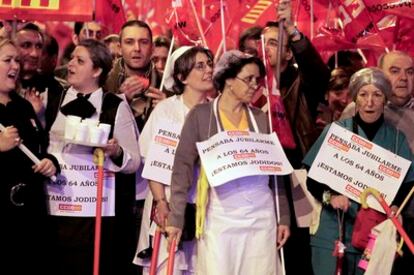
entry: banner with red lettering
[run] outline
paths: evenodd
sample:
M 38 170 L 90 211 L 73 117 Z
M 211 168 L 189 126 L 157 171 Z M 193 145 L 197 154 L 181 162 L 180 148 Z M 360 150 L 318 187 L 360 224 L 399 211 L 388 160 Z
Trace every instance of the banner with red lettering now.
M 40 20 L 45 21 L 49 20 L 60 21 L 88 21 L 92 20 L 93 8 L 93 0 L 13 0 L 0 0 L 0 17 L 3 19 L 15 20 L 13 19 L 26 20 Z

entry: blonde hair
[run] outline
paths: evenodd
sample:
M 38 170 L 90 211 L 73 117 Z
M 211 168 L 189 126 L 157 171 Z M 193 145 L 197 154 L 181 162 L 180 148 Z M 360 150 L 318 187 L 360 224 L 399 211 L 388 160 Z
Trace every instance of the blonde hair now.
M 7 38 L 1 38 L 0 41 L 0 49 L 4 47 L 6 45 L 10 45 L 16 48 L 16 47 L 15 43 L 11 40 Z

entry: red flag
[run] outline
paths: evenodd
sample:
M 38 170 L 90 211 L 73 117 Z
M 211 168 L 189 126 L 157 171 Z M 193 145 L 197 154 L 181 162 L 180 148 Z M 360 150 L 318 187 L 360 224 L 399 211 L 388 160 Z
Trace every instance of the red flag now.
M 122 26 L 125 22 L 124 10 L 122 5 L 121 0 L 96 0 L 96 21 L 100 22 L 108 29 L 109 33 L 119 33 Z
M 133 20 L 137 18 L 139 14 L 138 0 L 124 0 L 124 2 L 123 7 L 126 19 L 127 20 Z M 148 2 L 150 2 L 149 0 Z
M 369 12 L 373 14 L 376 14 L 381 17 L 385 16 L 387 14 L 391 14 L 412 19 L 414 19 L 414 4 L 409 0 L 396 1 L 394 0 L 364 0 L 365 3 Z
M 92 20 L 93 8 L 93 4 L 92 0 L 54 0 L 32 1 L 20 1 L 4 0 L 0 2 L 0 17 L 3 19 L 15 20 L 13 19 L 45 21 L 47 20 L 62 21 L 88 21 Z
M 223 39 L 223 35 L 221 17 L 221 11 L 220 0 L 206 0 L 204 8 L 205 12 L 205 19 L 207 22 L 207 26 L 205 30 L 205 34 L 208 45 L 210 49 L 213 53 L 217 53 L 221 45 Z M 233 15 L 234 11 L 238 10 L 239 4 L 238 0 L 231 0 L 227 1 L 223 1 L 224 19 L 224 24 L 226 43 L 226 48 L 229 49 L 236 48 L 237 44 L 226 36 L 233 19 Z
M 300 31 L 308 37 L 311 38 L 315 36 L 315 35 L 322 26 L 326 26 L 327 22 L 325 22 L 328 15 L 331 11 L 328 8 L 328 3 L 318 1 L 314 1 L 313 6 L 313 33 L 311 33 L 312 29 L 311 30 L 312 20 L 310 1 L 303 1 L 297 0 L 292 2 L 292 9 L 293 19 L 297 26 Z
M 197 12 L 196 8 L 193 9 L 194 0 L 177 0 L 173 2 L 173 7 L 170 11 L 170 15 L 165 19 L 173 31 L 175 38 L 179 45 L 201 45 L 205 44 L 203 38 L 205 34 L 205 30 L 208 26 L 208 22 L 202 18 Z M 197 17 L 198 19 L 200 24 L 197 23 Z M 193 1 L 192 3 L 189 1 Z

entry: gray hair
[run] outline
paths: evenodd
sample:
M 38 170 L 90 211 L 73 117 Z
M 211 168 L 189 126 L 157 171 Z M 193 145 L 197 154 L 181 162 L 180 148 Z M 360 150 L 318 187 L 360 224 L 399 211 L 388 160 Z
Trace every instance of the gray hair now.
M 260 77 L 264 77 L 266 72 L 263 62 L 257 57 L 240 51 L 241 50 L 229 50 L 222 55 L 219 60 L 215 65 L 213 73 L 213 81 L 215 88 L 219 91 L 223 91 L 225 84 L 226 79 L 235 78 L 242 69 L 246 64 L 256 64 L 259 68 L 260 73 Z
M 389 80 L 383 72 L 383 71 L 379 69 L 374 67 L 366 68 L 360 70 L 353 74 L 350 80 L 349 89 L 351 95 L 354 101 L 355 101 L 358 91 L 364 86 L 372 84 L 377 88 L 385 95 L 386 99 L 390 98 L 392 94 L 392 86 Z

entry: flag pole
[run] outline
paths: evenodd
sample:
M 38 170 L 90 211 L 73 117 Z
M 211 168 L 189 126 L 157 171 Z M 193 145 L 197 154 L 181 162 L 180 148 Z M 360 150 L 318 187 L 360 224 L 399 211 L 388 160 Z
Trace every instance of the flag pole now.
M 273 122 L 272 124 L 273 119 L 271 115 L 271 109 L 270 96 L 271 90 L 270 92 L 269 88 L 267 73 L 265 75 L 265 85 L 267 104 L 268 108 L 267 112 L 268 114 L 269 128 L 272 133 L 273 131 Z M 274 193 L 275 200 L 276 212 L 277 223 L 278 222 L 280 221 L 280 206 L 278 188 L 278 183 L 275 175 L 272 176 L 274 188 L 275 195 Z M 263 59 L 266 71 L 267 71 L 268 67 L 268 62 L 267 64 L 265 49 L 264 36 L 262 33 L 261 38 L 261 47 Z M 280 249 L 281 266 L 282 270 L 282 275 L 286 274 L 285 270 L 284 249 L 282 246 Z M 283 31 L 280 31 L 280 25 L 279 27 L 279 33 Z M 277 84 L 280 81 L 276 81 Z M 279 69 L 280 71 L 280 67 L 279 65 Z
M 193 0 L 189 0 L 190 5 L 195 18 L 197 27 L 200 34 L 201 39 L 204 47 L 208 48 L 208 45 L 205 37 L 204 32 L 201 25 L 199 17 L 195 8 Z
M 221 24 L 222 38 L 223 48 L 223 52 L 224 54 L 227 50 L 226 43 L 226 35 L 225 26 L 224 9 L 224 5 L 223 0 L 220 0 L 220 14 Z
M 310 25 L 310 39 L 312 42 L 314 35 L 314 0 L 310 0 L 310 22 L 311 20 Z
M 101 236 L 102 216 L 102 200 L 103 192 L 104 170 L 104 152 L 102 148 L 97 148 L 94 152 L 94 161 L 98 168 L 97 188 L 97 192 L 96 199 L 97 197 L 96 206 L 95 228 L 94 243 L 94 248 L 93 269 L 93 275 L 99 275 L 100 261 Z
M 171 41 L 170 47 L 168 53 L 167 59 L 165 67 L 168 68 L 170 63 L 171 63 L 171 62 L 170 58 L 172 53 L 172 49 L 174 48 L 175 38 L 173 34 Z M 159 89 L 161 92 L 162 90 L 164 85 L 166 74 L 163 74 L 161 82 Z

